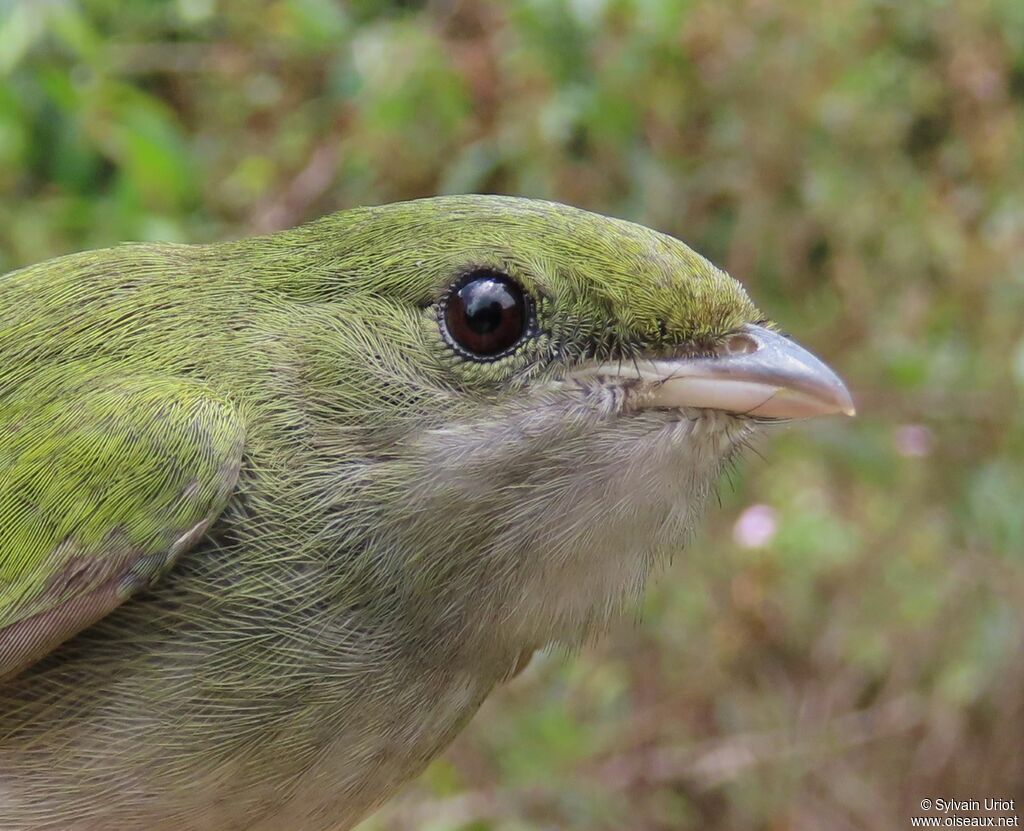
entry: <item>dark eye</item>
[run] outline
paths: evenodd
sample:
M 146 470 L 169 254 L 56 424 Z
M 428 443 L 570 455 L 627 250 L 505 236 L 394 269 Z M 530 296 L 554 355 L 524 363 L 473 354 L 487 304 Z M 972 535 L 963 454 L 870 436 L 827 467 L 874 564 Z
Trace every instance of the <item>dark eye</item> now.
M 454 286 L 443 307 L 443 321 L 449 337 L 457 347 L 478 357 L 494 357 L 509 350 L 523 337 L 528 325 L 528 313 L 527 302 L 522 288 L 504 273 L 490 270 L 479 270 L 467 275 Z

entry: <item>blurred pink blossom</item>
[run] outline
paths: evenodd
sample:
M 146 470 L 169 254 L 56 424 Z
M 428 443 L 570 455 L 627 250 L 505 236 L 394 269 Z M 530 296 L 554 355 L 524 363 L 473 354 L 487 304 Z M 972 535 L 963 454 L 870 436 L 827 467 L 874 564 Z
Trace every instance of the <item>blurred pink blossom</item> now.
M 768 544 L 774 537 L 778 529 L 777 513 L 775 509 L 768 505 L 762 504 L 755 504 L 745 509 L 738 518 L 733 528 L 733 538 L 737 545 L 746 548 L 760 548 Z
M 933 442 L 933 434 L 929 428 L 920 424 L 906 424 L 895 428 L 893 440 L 897 452 L 903 457 L 924 457 L 930 454 Z

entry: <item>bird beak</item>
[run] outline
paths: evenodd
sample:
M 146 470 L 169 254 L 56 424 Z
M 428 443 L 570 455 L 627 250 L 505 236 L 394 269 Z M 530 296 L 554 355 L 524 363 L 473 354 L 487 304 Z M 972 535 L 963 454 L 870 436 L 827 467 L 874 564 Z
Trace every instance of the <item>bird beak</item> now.
M 609 363 L 583 368 L 575 373 L 574 377 L 604 377 L 639 381 L 641 389 L 636 404 L 643 408 L 706 408 L 749 416 L 776 419 L 793 419 L 840 413 L 853 417 L 855 410 L 850 393 L 837 375 L 814 355 L 786 337 L 758 325 L 746 325 L 727 337 L 714 356 L 647 359 Z

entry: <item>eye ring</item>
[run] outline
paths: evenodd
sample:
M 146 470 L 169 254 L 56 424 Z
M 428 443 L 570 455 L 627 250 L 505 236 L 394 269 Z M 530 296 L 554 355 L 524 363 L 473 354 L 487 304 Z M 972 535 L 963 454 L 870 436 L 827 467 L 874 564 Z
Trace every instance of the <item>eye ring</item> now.
M 535 309 L 532 299 L 519 283 L 507 274 L 495 268 L 477 267 L 469 270 L 453 283 L 438 306 L 438 318 L 441 330 L 447 344 L 461 356 L 479 362 L 492 362 L 508 356 L 515 351 L 534 329 Z

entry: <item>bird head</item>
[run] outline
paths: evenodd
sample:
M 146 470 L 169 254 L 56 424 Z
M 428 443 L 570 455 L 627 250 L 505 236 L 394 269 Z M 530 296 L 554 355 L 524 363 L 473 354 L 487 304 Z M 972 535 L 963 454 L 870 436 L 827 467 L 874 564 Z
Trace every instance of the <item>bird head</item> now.
M 654 565 L 680 549 L 723 467 L 762 425 L 779 420 L 853 411 L 850 395 L 833 371 L 778 330 L 753 304 L 740 284 L 679 241 L 636 224 L 552 203 L 503 197 L 459 196 L 348 211 L 278 235 L 258 252 L 264 286 L 303 311 L 298 370 L 291 382 L 302 391 L 320 449 L 338 465 L 323 465 L 304 486 L 334 519 L 325 523 L 351 598 L 354 586 L 389 597 L 389 613 L 462 642 L 506 643 L 513 650 L 559 641 L 575 643 L 603 627 L 624 600 L 637 596 Z

